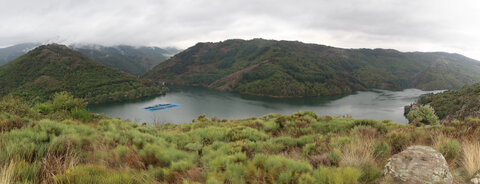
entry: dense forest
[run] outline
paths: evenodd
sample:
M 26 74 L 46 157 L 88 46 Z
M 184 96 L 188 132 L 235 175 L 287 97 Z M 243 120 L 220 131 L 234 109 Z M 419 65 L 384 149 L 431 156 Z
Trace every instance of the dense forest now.
M 61 91 L 66 91 L 71 92 L 74 96 L 84 98 L 90 103 L 100 103 L 133 99 L 165 93 L 167 87 L 159 86 L 153 83 L 144 81 L 120 71 L 97 63 L 80 53 L 72 50 L 62 45 L 51 44 L 38 47 L 13 61 L 0 67 L 0 96 L 4 96 L 10 94 L 34 101 L 45 101 L 49 99 L 52 94 Z
M 70 45 L 69 47 L 86 55 L 93 59 L 93 60 L 105 65 L 115 68 L 133 75 L 138 76 L 146 72 L 151 69 L 156 65 L 166 60 L 171 56 L 181 51 L 174 48 L 166 48 L 166 49 L 155 47 L 135 47 L 126 45 L 112 46 L 111 47 L 96 45 L 77 45 Z
M 391 178 L 383 176 L 383 169 L 389 157 L 400 152 L 410 145 L 428 145 L 439 151 L 445 157 L 455 182 L 466 183 L 480 168 L 480 142 L 474 138 L 480 136 L 480 119 L 448 122 L 431 126 L 402 125 L 387 120 L 381 121 L 323 116 L 319 116 L 312 112 L 299 112 L 291 115 L 269 114 L 264 116 L 238 120 L 223 120 L 213 117 L 209 118 L 202 115 L 190 123 L 180 124 L 146 125 L 115 119 L 87 112 L 82 99 L 75 98 L 66 92 L 57 93 L 48 101 L 35 104 L 10 95 L 0 99 L 0 183 L 184 183 L 207 183 L 211 184 L 232 183 L 280 183 L 325 184 L 392 183 Z
M 155 67 L 143 76 L 145 78 L 177 85 L 202 86 L 221 90 L 234 91 L 246 94 L 282 97 L 316 96 L 346 94 L 359 90 L 366 90 L 374 88 L 393 90 L 399 90 L 407 88 L 417 88 L 426 90 L 459 88 L 465 85 L 480 81 L 480 63 L 476 61 L 457 54 L 440 53 L 400 52 L 395 50 L 379 49 L 343 49 L 320 45 L 289 41 L 278 41 L 259 39 L 251 40 L 230 40 L 214 43 L 199 43 Z
M 446 92 L 435 94 L 428 94 L 421 96 L 417 103 L 421 105 L 429 105 L 434 108 L 435 111 L 439 118 L 445 120 L 452 120 L 456 119 L 463 120 L 472 117 L 480 117 L 480 97 L 479 99 L 480 91 L 480 82 L 475 84 L 465 86 L 459 89 L 444 91 Z M 410 107 L 411 106 L 407 106 L 406 108 L 407 112 Z

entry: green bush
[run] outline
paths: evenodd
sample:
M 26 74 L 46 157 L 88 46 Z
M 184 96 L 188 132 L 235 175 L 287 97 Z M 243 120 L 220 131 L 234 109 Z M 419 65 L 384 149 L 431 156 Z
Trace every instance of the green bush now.
M 342 133 L 347 132 L 351 129 L 348 127 L 351 127 L 351 123 L 349 120 L 339 119 L 334 119 L 327 122 L 317 122 L 311 125 L 313 129 L 317 132 L 324 134 L 333 133 Z
M 64 92 L 54 93 L 52 103 L 54 110 L 62 110 L 69 111 L 77 107 L 80 108 L 85 106 L 83 101 L 82 99 L 73 97 L 70 93 L 66 92 Z
M 261 175 L 261 178 L 258 178 L 258 181 L 265 181 L 268 183 L 297 183 L 301 175 L 306 173 L 310 173 L 312 170 L 312 166 L 308 163 L 301 161 L 295 161 L 284 157 L 278 156 L 272 156 L 261 154 L 256 154 L 252 162 L 258 168 L 262 168 L 263 175 Z
M 363 183 L 373 183 L 379 178 L 383 175 L 383 170 L 379 169 L 380 168 L 370 167 L 366 167 L 368 168 L 364 168 L 360 177 L 359 180 L 360 181 Z
M 92 114 L 83 108 L 76 107 L 71 110 L 71 116 L 72 118 L 82 120 L 84 122 L 88 122 L 92 120 Z
M 338 150 L 336 149 L 328 153 L 328 159 L 332 165 L 337 166 L 338 166 L 341 160 L 341 152 Z
M 306 144 L 302 149 L 303 153 L 308 156 L 308 155 L 312 155 L 320 153 L 322 151 L 322 147 L 319 146 L 315 143 L 308 143 L 310 144 Z
M 316 181 L 316 183 L 323 184 L 354 184 L 358 182 L 362 174 L 363 173 L 359 170 L 354 168 L 348 167 L 344 168 L 340 167 L 339 168 L 333 167 L 321 167 L 314 171 L 314 175 L 313 175 Z
M 435 115 L 435 110 L 429 105 L 421 105 L 418 109 L 412 110 L 407 114 L 407 118 L 409 121 L 409 123 L 420 123 L 426 125 L 434 125 L 438 124 L 438 118 L 436 114 Z
M 34 109 L 41 113 L 45 115 L 52 113 L 54 108 L 53 109 L 53 105 L 49 103 L 37 103 L 36 105 L 35 103 Z
M 28 163 L 22 160 L 23 161 L 17 162 L 15 163 L 14 170 L 13 180 L 17 183 L 38 183 L 41 169 L 41 163 L 37 162 L 32 163 Z
M 240 127 L 235 127 L 229 130 L 226 135 L 227 141 L 234 141 L 246 139 L 252 141 L 256 141 L 265 140 L 268 136 L 262 132 L 259 131 L 255 129 L 247 127 L 242 127 L 238 126 Z
M 246 175 L 245 173 L 246 168 L 245 167 L 243 164 L 234 163 L 232 164 L 227 165 L 225 173 L 226 179 L 228 182 L 229 183 L 236 184 L 240 184 L 245 183 L 245 179 Z
M 388 140 L 391 146 L 392 150 L 393 153 L 397 153 L 401 152 L 410 141 L 409 137 L 401 133 L 394 132 L 387 136 L 387 140 Z
M 381 160 L 385 159 L 389 157 L 391 153 L 391 148 L 387 143 L 383 142 L 379 143 L 374 144 L 374 150 L 373 154 L 377 160 Z
M 130 149 L 126 146 L 122 145 L 119 145 L 113 150 L 115 154 L 121 158 L 123 158 L 127 153 Z
M 462 148 L 461 147 L 460 143 L 456 140 L 448 140 L 442 144 L 439 150 L 445 158 L 447 161 L 451 161 L 457 158 L 460 154 Z
M 185 152 L 172 148 L 166 147 L 166 145 L 148 144 L 146 144 L 143 149 L 139 151 L 139 155 L 144 161 L 146 165 L 159 166 L 164 167 L 168 167 L 172 166 L 172 163 L 176 163 L 180 161 L 194 162 L 194 161 L 196 157 L 192 154 Z M 176 165 L 180 168 L 181 166 Z
M 376 129 L 377 133 L 382 134 L 384 134 L 388 132 L 388 130 L 386 126 L 382 123 L 376 120 L 366 119 L 356 119 L 358 120 L 354 120 L 354 122 L 350 125 L 350 129 L 352 129 L 358 126 L 368 126 Z
M 196 143 L 187 143 L 189 144 L 185 145 L 185 149 L 192 151 L 200 151 L 203 147 L 203 145 L 199 143 L 195 142 Z
M 83 166 L 78 166 L 68 170 L 64 174 L 56 175 L 55 178 L 55 182 L 61 184 L 86 183 L 95 183 L 114 184 L 121 183 L 138 184 L 142 184 L 146 182 L 144 181 L 154 182 L 152 178 L 150 178 L 145 175 L 135 175 L 125 171 L 121 171 L 109 170 L 101 166 L 93 165 L 81 165 Z

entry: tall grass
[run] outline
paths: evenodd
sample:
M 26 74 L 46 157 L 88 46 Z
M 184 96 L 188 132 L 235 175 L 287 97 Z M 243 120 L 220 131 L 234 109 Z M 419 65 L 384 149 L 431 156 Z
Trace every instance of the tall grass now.
M 9 184 L 13 183 L 14 177 L 15 164 L 13 160 L 8 163 L 4 164 L 3 167 L 0 168 L 0 184 Z
M 461 160 L 462 165 L 469 176 L 471 177 L 475 174 L 480 171 L 480 141 L 476 140 L 470 140 L 468 141 L 464 141 L 462 144 L 463 157 L 462 162 Z
M 373 139 L 365 138 L 357 138 L 356 140 L 349 145 L 344 147 L 342 151 L 341 157 L 340 166 L 345 167 L 366 168 L 366 167 L 375 166 L 374 147 L 374 143 Z

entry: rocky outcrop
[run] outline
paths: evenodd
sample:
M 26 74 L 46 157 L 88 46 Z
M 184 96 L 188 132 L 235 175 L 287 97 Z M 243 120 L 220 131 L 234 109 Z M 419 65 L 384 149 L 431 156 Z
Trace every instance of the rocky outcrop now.
M 480 173 L 479 173 L 475 175 L 470 181 L 471 184 L 480 184 Z
M 449 184 L 453 184 L 453 178 L 450 172 L 446 161 L 442 154 L 430 147 L 426 146 L 410 146 L 405 150 L 391 157 L 385 166 L 384 174 L 389 176 L 393 179 L 395 183 L 404 184 L 437 184 L 442 183 Z

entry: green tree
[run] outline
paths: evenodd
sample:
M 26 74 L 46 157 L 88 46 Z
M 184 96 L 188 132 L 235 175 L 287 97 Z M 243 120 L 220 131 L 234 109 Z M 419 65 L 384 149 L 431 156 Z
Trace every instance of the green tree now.
M 422 105 L 417 109 L 412 110 L 407 114 L 407 118 L 409 121 L 409 123 L 420 125 L 420 123 L 426 125 L 434 125 L 438 124 L 438 118 L 433 108 L 429 105 Z

